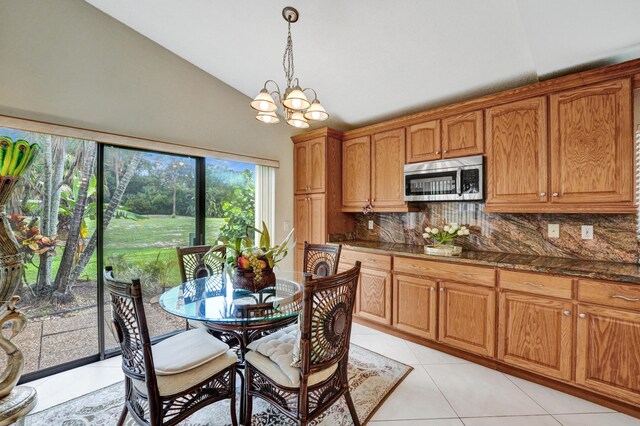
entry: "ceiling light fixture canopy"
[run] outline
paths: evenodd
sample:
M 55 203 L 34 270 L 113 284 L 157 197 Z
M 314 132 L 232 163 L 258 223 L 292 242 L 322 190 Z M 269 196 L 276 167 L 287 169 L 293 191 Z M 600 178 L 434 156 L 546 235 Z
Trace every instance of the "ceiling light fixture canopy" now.
M 285 120 L 290 125 L 297 128 L 309 128 L 308 120 L 317 121 L 322 121 L 327 119 L 329 115 L 319 101 L 315 90 L 308 88 L 301 89 L 298 78 L 294 77 L 293 44 L 291 34 L 291 24 L 296 22 L 299 17 L 298 11 L 292 7 L 285 7 L 282 12 L 283 18 L 288 22 L 288 36 L 282 63 L 284 68 L 286 83 L 286 89 L 283 95 L 276 81 L 270 80 L 266 81 L 263 88 L 250 104 L 252 108 L 258 111 L 256 118 L 264 123 L 272 124 L 280 121 L 276 113 L 279 107 L 274 98 L 278 100 L 282 107 Z M 309 91 L 314 94 L 311 102 L 304 93 Z M 276 89 L 270 92 L 267 86 L 271 82 Z

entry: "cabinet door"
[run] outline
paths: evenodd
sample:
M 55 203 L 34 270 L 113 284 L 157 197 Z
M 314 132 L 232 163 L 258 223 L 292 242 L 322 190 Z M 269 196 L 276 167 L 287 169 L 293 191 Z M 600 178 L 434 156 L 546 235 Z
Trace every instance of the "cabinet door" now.
M 577 338 L 576 380 L 578 384 L 607 395 L 627 401 L 635 405 L 640 405 L 640 349 L 640 314 L 588 305 L 578 305 Z
M 343 146 L 343 184 L 343 206 L 346 210 L 357 211 L 361 210 L 370 202 L 371 164 L 371 146 L 369 136 L 362 137 L 344 141 Z
M 389 271 L 384 271 L 362 268 L 360 275 L 360 280 L 359 285 L 360 291 L 358 315 L 369 320 L 388 325 L 391 325 L 391 293 L 392 289 L 391 274 Z
M 372 205 L 378 210 L 390 207 L 401 207 L 405 206 L 404 197 L 404 175 L 405 153 L 405 129 L 397 129 L 389 131 L 375 134 L 372 138 L 372 168 L 371 173 L 372 185 L 371 189 L 372 195 Z
M 442 136 L 443 158 L 449 158 L 472 155 L 482 154 L 484 149 L 483 120 L 483 114 L 481 110 L 442 119 Z
M 295 251 L 295 259 L 294 257 L 295 271 L 298 272 L 303 272 L 304 264 L 304 244 L 296 244 Z
M 294 192 L 298 194 L 307 192 L 310 185 L 308 169 L 309 165 L 309 146 L 308 142 L 294 143 L 294 170 L 295 174 L 294 181 Z
M 551 186 L 553 203 L 583 203 L 588 204 L 618 202 L 633 202 L 633 175 L 634 153 L 633 149 L 630 80 L 625 79 L 592 85 L 551 95 L 550 100 L 551 148 Z
M 325 244 L 327 239 L 326 230 L 326 219 L 325 196 L 324 194 L 310 194 L 308 198 L 309 220 L 310 224 L 309 229 L 308 242 L 315 244 Z
M 295 198 L 295 204 L 294 208 L 295 212 L 295 224 L 296 242 L 302 243 L 305 241 L 309 241 L 311 237 L 310 231 L 311 227 L 309 209 L 309 197 L 306 195 L 297 195 Z
M 422 337 L 429 339 L 436 339 L 436 325 L 437 299 L 436 294 L 437 282 L 432 280 L 396 274 L 393 283 L 393 324 L 394 328 Z
M 438 340 L 449 345 L 485 356 L 494 356 L 495 328 L 495 290 L 488 288 L 448 282 L 441 282 L 439 300 L 439 331 Z
M 316 193 L 325 191 L 325 177 L 326 165 L 325 163 L 326 141 L 325 137 L 320 137 L 307 142 L 308 146 L 308 165 L 307 170 L 309 187 L 308 192 Z
M 546 203 L 548 199 L 547 188 L 547 118 L 546 97 L 540 97 L 489 108 L 486 112 L 487 172 L 487 205 L 506 203 L 512 204 L 517 203 Z
M 441 140 L 440 119 L 414 125 L 407 128 L 406 155 L 406 163 L 413 163 L 441 159 Z
M 498 358 L 505 362 L 537 373 L 564 380 L 570 380 L 572 370 L 573 326 L 573 310 L 571 302 L 506 292 L 500 293 L 499 321 Z

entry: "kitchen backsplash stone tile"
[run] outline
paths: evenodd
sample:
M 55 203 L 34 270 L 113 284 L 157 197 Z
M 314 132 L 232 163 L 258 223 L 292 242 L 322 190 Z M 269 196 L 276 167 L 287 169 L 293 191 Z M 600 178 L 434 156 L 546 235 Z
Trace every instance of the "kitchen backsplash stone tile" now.
M 367 215 L 356 214 L 356 222 L 355 239 L 362 240 L 421 245 L 426 243 L 421 233 L 426 226 L 441 226 L 445 223 L 457 223 L 471 226 L 471 236 L 461 237 L 457 243 L 465 248 L 473 250 L 609 261 L 638 263 L 639 253 L 637 215 L 551 214 L 521 214 L 487 213 L 483 211 L 484 204 L 479 202 L 453 203 L 438 203 L 421 204 L 419 212 L 401 213 L 384 213 Z M 594 225 L 594 240 L 581 240 L 581 225 Z M 547 224 L 560 224 L 560 238 L 552 239 L 547 237 Z M 368 229 L 368 220 L 374 220 L 373 230 Z

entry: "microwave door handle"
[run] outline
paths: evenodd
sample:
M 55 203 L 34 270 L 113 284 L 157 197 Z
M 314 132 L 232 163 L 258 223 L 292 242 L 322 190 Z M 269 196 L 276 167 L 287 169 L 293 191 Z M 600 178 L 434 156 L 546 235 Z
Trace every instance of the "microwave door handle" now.
M 456 174 L 456 185 L 458 196 L 462 196 L 462 188 L 461 175 L 462 169 L 460 168 L 458 168 Z

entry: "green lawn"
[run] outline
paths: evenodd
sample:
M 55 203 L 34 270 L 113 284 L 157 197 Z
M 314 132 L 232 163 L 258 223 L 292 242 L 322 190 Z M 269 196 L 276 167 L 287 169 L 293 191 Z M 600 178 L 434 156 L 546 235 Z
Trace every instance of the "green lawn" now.
M 113 219 L 105 231 L 104 257 L 105 266 L 116 259 L 124 258 L 127 263 L 139 265 L 154 262 L 160 253 L 160 259 L 177 259 L 175 250 L 177 246 L 190 246 L 189 234 L 195 232 L 195 219 L 191 217 L 148 216 L 148 220 L 136 221 L 124 219 Z M 220 232 L 220 228 L 225 224 L 225 219 L 214 218 L 206 220 L 206 239 L 209 244 L 214 243 Z M 96 253 L 82 274 L 82 279 L 95 279 L 97 275 Z M 27 279 L 29 283 L 35 282 L 37 275 L 37 266 L 27 264 Z M 170 273 L 170 283 L 177 283 L 181 281 L 177 264 L 175 261 Z M 58 256 L 53 258 L 53 270 L 55 275 L 61 258 L 62 248 L 58 248 Z M 88 224 L 89 234 L 93 232 L 96 224 L 91 220 Z M 113 265 L 117 270 L 117 265 Z

